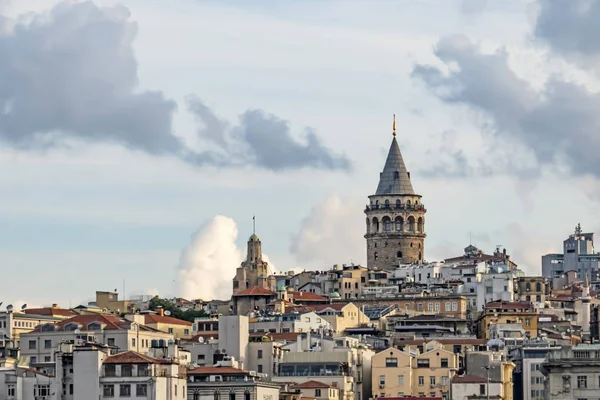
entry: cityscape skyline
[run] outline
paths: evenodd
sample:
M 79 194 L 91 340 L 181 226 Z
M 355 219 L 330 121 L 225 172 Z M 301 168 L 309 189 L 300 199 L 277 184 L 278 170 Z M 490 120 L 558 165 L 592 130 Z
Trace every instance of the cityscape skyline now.
M 35 143 L 26 119 L 9 121 L 29 141 L 19 142 L 2 130 L 0 178 L 6 193 L 1 202 L 0 251 L 8 281 L 16 281 L 25 269 L 39 278 L 30 284 L 27 296 L 19 285 L 10 285 L 0 301 L 72 305 L 92 298 L 96 289 L 112 290 L 125 280 L 128 293 L 178 294 L 176 281 L 181 263 L 190 261 L 190 242 L 228 255 L 231 271 L 238 267 L 256 213 L 258 234 L 274 269 L 328 269 L 335 263 L 366 263 L 364 210 L 368 195 L 374 193 L 391 135 L 391 115 L 398 114 L 398 140 L 416 191 L 425 197 L 427 208 L 427 261 L 460 255 L 470 242 L 489 252 L 501 244 L 527 273 L 541 275 L 541 255 L 561 250 L 561 243 L 580 221 L 585 231 L 598 231 L 590 217 L 597 206 L 595 168 L 582 173 L 571 152 L 575 145 L 564 146 L 570 152 L 553 154 L 561 140 L 534 141 L 538 127 L 524 126 L 515 115 L 529 121 L 549 110 L 536 102 L 545 89 L 540 75 L 556 78 L 555 93 L 572 81 L 593 89 L 598 83 L 574 50 L 556 44 L 533 15 L 554 12 L 545 1 L 536 12 L 531 3 L 507 2 L 474 9 L 464 1 L 406 6 L 401 14 L 389 15 L 398 8 L 375 1 L 372 22 L 352 3 L 329 2 L 315 14 L 315 3 L 254 6 L 232 3 L 178 1 L 169 7 L 127 0 L 115 10 L 113 1 L 95 1 L 86 12 L 66 2 L 54 11 L 80 22 L 64 28 L 74 32 L 87 24 L 109 30 L 120 46 L 106 40 L 105 56 L 129 52 L 132 58 L 119 61 L 103 77 L 110 83 L 124 86 L 131 101 L 147 91 L 161 91 L 160 108 L 139 115 L 163 115 L 165 120 L 154 120 L 156 142 L 136 142 L 134 136 L 99 140 L 97 132 L 81 128 L 72 121 L 49 121 L 35 108 L 42 131 L 48 124 L 71 131 L 60 142 Z M 0 55 L 17 60 L 9 45 L 41 33 L 30 26 L 25 11 L 44 19 L 45 35 L 53 32 L 59 17 L 48 18 L 48 10 L 61 2 L 4 2 L 0 10 L 6 21 L 21 21 L 23 36 L 5 33 L 0 42 Z M 511 98 L 493 85 L 484 93 L 475 93 L 476 81 L 452 73 L 454 63 L 469 71 L 486 71 L 498 82 L 516 73 L 529 90 L 517 94 L 526 102 L 507 109 L 481 99 Z M 268 139 L 252 134 L 260 122 L 266 124 L 258 130 L 282 135 L 293 157 L 273 158 Z M 219 159 L 207 166 L 205 150 L 239 158 L 239 164 L 220 166 Z M 153 148 L 174 137 L 181 138 L 194 153 Z M 210 244 L 191 234 L 212 228 L 224 241 Z M 78 66 L 99 70 L 91 53 L 81 53 Z M 63 47 L 79 46 L 94 38 L 81 35 L 79 42 L 64 38 Z M 590 133 L 595 120 L 578 119 L 581 131 Z M 36 94 L 16 86 L 13 93 L 21 100 Z M 235 27 L 227 29 L 214 22 L 228 17 Z M 461 95 L 445 93 L 456 85 L 467 88 Z M 154 28 L 163 15 L 169 16 L 162 31 Z M 90 125 L 97 121 L 95 113 L 82 113 Z M 0 78 L 11 78 L 14 71 L 0 68 Z M 75 83 L 94 89 L 82 74 Z M 148 129 L 143 118 L 136 118 L 137 128 Z M 298 36 L 298 26 L 315 33 Z M 90 271 L 99 276 L 93 281 L 83 279 Z M 418 26 L 427 19 L 443 23 Z M 167 123 L 169 136 L 157 130 Z M 495 124 L 500 117 L 511 126 Z M 215 226 L 214 216 L 226 216 Z M 487 32 L 490 25 L 498 28 L 497 33 Z M 440 18 L 434 10 L 453 17 Z M 308 126 L 312 136 L 302 136 Z M 4 21 L 2 31 L 12 29 Z

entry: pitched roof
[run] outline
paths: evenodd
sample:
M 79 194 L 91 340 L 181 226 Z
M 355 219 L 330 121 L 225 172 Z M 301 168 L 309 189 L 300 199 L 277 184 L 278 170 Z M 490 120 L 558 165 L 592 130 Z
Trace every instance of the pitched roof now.
M 187 375 L 209 375 L 214 374 L 225 375 L 229 375 L 248 374 L 248 371 L 236 368 L 230 367 L 199 367 L 192 370 L 187 370 Z
M 55 307 L 45 307 L 41 308 L 29 308 L 22 311 L 26 314 L 30 314 L 50 316 L 69 317 L 77 315 L 78 314 L 72 311 L 72 310 Z
M 245 296 L 274 296 L 277 294 L 276 293 L 270 290 L 262 288 L 255 286 L 252 287 L 244 290 L 237 293 L 233 295 L 234 297 Z
M 376 191 L 376 195 L 392 194 L 405 195 L 414 195 L 415 193 L 412 186 L 409 174 L 402 157 L 398 143 L 394 135 L 388 154 L 383 171 L 381 172 L 378 186 Z
M 105 364 L 172 364 L 173 362 L 169 360 L 163 359 L 159 359 L 148 356 L 138 353 L 134 351 L 128 351 L 120 353 L 108 357 L 102 362 Z
M 65 326 L 71 323 L 76 323 L 82 326 L 82 330 L 86 330 L 89 323 L 97 322 L 103 325 L 103 330 L 128 330 L 132 322 L 113 315 L 93 314 L 91 315 L 77 315 L 73 317 L 59 321 L 55 325 L 56 330 L 63 330 Z M 152 328 L 143 325 L 139 325 L 140 330 L 150 331 L 148 330 L 156 331 Z M 39 332 L 42 326 L 38 326 L 33 330 Z
M 487 339 L 469 338 L 454 338 L 448 337 L 450 338 L 426 339 L 411 339 L 403 340 L 400 338 L 396 339 L 395 345 L 421 345 L 429 342 L 434 340 L 442 344 L 470 345 L 484 345 L 487 343 Z
M 294 300 L 295 301 L 325 301 L 329 300 L 327 298 L 312 292 L 295 291 L 291 293 Z
M 466 374 L 461 376 L 455 375 L 452 379 L 452 383 L 486 383 L 488 379 L 474 375 L 470 375 Z
M 163 316 L 156 314 L 144 314 L 145 320 L 145 324 L 151 324 L 156 323 L 176 325 L 192 326 L 191 322 L 175 318 L 168 316 Z
M 298 384 L 293 385 L 294 388 L 304 389 L 313 388 L 333 388 L 334 386 L 329 385 L 325 383 L 313 380 L 311 380 L 306 382 Z

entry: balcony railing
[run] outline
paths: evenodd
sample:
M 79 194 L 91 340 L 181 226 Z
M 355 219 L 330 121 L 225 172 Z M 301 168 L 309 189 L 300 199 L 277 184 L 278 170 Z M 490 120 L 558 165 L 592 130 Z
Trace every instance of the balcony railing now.
M 387 205 L 383 204 L 384 205 L 366 205 L 365 211 L 378 210 L 401 210 L 422 211 L 426 211 L 425 207 L 421 204 L 415 205 L 409 205 L 403 204 L 399 205 L 391 204 Z

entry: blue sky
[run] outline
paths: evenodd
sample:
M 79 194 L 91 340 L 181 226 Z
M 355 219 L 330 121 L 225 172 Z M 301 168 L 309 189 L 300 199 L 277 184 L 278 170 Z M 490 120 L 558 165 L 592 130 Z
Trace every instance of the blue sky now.
M 202 127 L 186 105 L 186 95 L 195 94 L 223 122 L 232 147 L 247 148 L 249 144 L 236 140 L 244 128 L 243 113 L 258 109 L 288 122 L 290 136 L 300 144 L 308 127 L 332 157 L 346 157 L 352 164 L 350 171 L 311 165 L 272 170 L 250 160 L 235 166 L 193 165 L 169 153 L 154 154 L 135 144 L 123 145 L 86 131 L 61 134 L 60 115 L 54 115 L 58 141 L 48 148 L 33 148 L 6 132 L 0 147 L 0 258 L 5 281 L 15 283 L 3 289 L 1 301 L 74 304 L 93 299 L 94 291 L 120 288 L 125 278 L 128 294 L 149 292 L 170 295 L 181 293 L 179 280 L 180 256 L 194 234 L 217 214 L 231 218 L 237 224 L 237 246 L 244 252 L 245 240 L 251 233 L 254 213 L 264 250 L 277 270 L 329 268 L 332 263 L 365 262 L 363 206 L 375 188 L 391 138 L 391 114 L 397 114 L 400 145 L 415 186 L 428 209 L 426 259 L 432 260 L 459 255 L 470 240 L 488 252 L 502 244 L 527 271 L 539 274 L 541 253 L 560 250 L 562 241 L 579 221 L 585 230 L 596 230 L 597 184 L 595 166 L 579 168 L 573 152 L 554 154 L 548 159 L 531 144 L 537 130 L 522 122 L 523 109 L 505 108 L 523 95 L 502 91 L 513 72 L 538 94 L 551 77 L 577 83 L 593 93 L 598 89 L 596 61 L 564 49 L 539 29 L 538 17 L 555 11 L 543 1 L 396 1 L 206 1 L 180 0 L 165 2 L 96 0 L 92 2 L 102 15 L 114 15 L 108 8 L 118 4 L 118 23 L 134 22 L 137 29 L 133 41 L 134 68 L 125 61 L 122 69 L 110 60 L 94 59 L 94 50 L 84 54 L 90 68 L 83 84 L 99 76 L 118 87 L 123 71 L 135 72 L 137 85 L 132 94 L 156 90 L 176 105 L 172 114 L 172 134 L 196 151 L 217 147 L 196 133 Z M 27 30 L 33 15 L 51 27 L 48 10 L 62 2 L 50 0 L 23 2 L 0 0 L 0 11 L 8 18 L 4 35 L 9 35 L 16 20 Z M 238 259 L 214 257 L 211 261 L 222 273 L 209 285 L 226 288 Z M 159 112 L 142 112 L 125 120 L 151 121 Z M 0 58 L 18 60 L 13 48 L 0 45 Z M 226 292 L 197 287 L 197 298 Z M 553 137 L 552 148 L 559 148 L 568 135 Z M 491 54 L 499 58 L 490 66 L 481 61 Z M 522 106 L 526 110 L 543 108 L 533 101 Z M 87 38 L 78 38 L 72 49 L 81 49 Z M 42 128 L 27 140 L 51 134 Z M 428 66 L 427 74 L 416 74 L 417 66 Z M 473 71 L 468 76 L 452 75 L 456 70 Z M 506 60 L 508 72 L 494 67 Z M 67 67 L 68 57 L 54 59 Z M 593 128 L 596 121 L 579 118 Z M 33 113 L 27 120 L 47 117 Z M 69 35 L 56 37 L 68 44 Z M 203 233 L 217 237 L 214 230 Z

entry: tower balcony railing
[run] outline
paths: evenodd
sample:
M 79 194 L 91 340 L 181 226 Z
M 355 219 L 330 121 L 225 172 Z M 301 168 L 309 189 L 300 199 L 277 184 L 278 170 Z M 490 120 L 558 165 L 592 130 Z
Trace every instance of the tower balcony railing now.
M 403 204 L 397 205 L 393 204 L 385 205 L 377 204 L 379 205 L 366 205 L 365 211 L 378 210 L 399 210 L 422 211 L 426 211 L 425 207 L 421 204 L 411 205 Z

